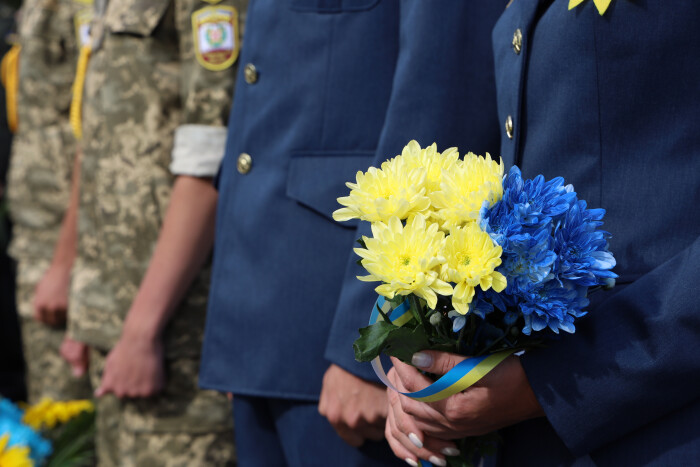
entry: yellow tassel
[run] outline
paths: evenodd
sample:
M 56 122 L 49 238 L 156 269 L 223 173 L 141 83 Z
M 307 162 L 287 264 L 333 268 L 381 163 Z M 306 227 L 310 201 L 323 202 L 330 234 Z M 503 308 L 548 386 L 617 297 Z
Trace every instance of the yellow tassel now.
M 21 48 L 20 44 L 15 44 L 4 56 L 0 65 L 0 77 L 6 92 L 6 108 L 8 124 L 9 129 L 14 133 L 16 133 L 18 126 L 17 101 L 19 78 L 19 55 Z
M 77 65 L 76 74 L 72 89 L 73 93 L 70 109 L 70 124 L 74 135 L 77 140 L 82 140 L 82 100 L 85 77 L 91 53 L 91 49 L 90 45 L 84 45 L 81 49 Z

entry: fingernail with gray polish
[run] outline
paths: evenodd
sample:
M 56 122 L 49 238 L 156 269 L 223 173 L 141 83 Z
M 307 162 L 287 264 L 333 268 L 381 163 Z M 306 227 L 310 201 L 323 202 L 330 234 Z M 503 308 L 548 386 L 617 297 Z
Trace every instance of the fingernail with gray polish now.
M 451 457 L 457 456 L 461 453 L 458 449 L 451 447 L 446 447 L 441 450 L 441 452 L 445 455 Z
M 438 458 L 437 456 L 431 456 L 428 461 L 435 465 L 440 467 L 444 467 L 448 464 L 446 464 L 446 460 L 442 458 Z
M 412 355 L 412 364 L 417 367 L 424 368 L 430 367 L 433 363 L 432 358 L 428 353 L 418 352 Z
M 423 447 L 423 444 L 416 434 L 412 433 L 411 432 L 408 436 L 408 437 L 413 444 L 419 449 Z
M 412 459 L 411 458 L 407 458 L 406 457 L 405 462 L 413 467 L 418 467 L 418 463 Z

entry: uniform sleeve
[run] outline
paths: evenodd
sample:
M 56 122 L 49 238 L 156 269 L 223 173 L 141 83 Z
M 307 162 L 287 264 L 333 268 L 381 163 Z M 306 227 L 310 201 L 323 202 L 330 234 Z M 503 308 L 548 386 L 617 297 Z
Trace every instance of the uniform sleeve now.
M 391 97 L 373 165 L 378 166 L 385 160 L 399 153 L 410 140 L 416 139 L 423 147 L 436 142 L 440 151 L 456 145 L 463 152 L 468 151 L 497 153 L 499 141 L 491 41 L 491 30 L 505 6 L 505 2 L 488 0 L 449 3 L 418 2 L 410 0 L 401 3 L 400 46 Z M 371 309 L 377 297 L 372 284 L 360 282 L 355 276 L 367 274 L 357 263 L 357 255 L 350 253 L 342 290 L 325 353 L 326 359 L 363 378 L 370 380 L 377 379 L 369 364 L 355 362 L 352 346 L 354 340 L 359 336 L 358 329 L 367 325 Z M 356 236 L 371 235 L 369 225 L 362 221 Z
M 223 157 L 227 131 L 226 127 L 232 102 L 244 21 L 248 2 L 244 0 L 224 0 L 214 5 L 209 5 L 199 0 L 175 0 L 175 16 L 180 50 L 181 72 L 181 96 L 183 107 L 183 123 L 176 129 L 170 171 L 175 174 L 208 177 L 215 175 Z
M 528 353 L 521 360 L 531 385 L 552 426 L 570 450 L 577 455 L 588 453 L 695 400 L 700 392 L 700 361 L 696 346 L 700 339 L 700 321 L 695 284 L 700 276 L 700 237 L 694 243 L 666 262 L 615 293 L 590 311 L 588 319 L 582 320 L 574 336 L 568 336 L 548 348 Z

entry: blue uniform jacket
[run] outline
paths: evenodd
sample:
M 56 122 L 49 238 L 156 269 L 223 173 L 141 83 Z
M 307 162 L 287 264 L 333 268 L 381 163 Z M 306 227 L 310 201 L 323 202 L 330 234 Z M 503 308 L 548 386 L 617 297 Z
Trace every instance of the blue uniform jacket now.
M 229 125 L 229 137 L 218 183 L 219 196 L 212 284 L 200 375 L 201 386 L 246 395 L 317 400 L 324 372 L 332 362 L 366 378 L 373 377 L 369 365 L 355 363 L 351 347 L 359 327 L 365 326 L 375 297 L 372 287 L 357 281 L 354 270 L 356 258 L 351 250 L 360 234 L 353 223 L 336 224 L 330 216 L 337 207 L 336 197 L 347 195 L 346 181 L 353 181 L 356 173 L 397 154 L 408 141 L 415 138 L 424 146 L 437 141 L 441 149 L 454 146 L 477 152 L 496 151 L 499 139 L 490 33 L 506 1 L 432 2 L 385 0 L 252 0 L 249 7 L 237 90 Z M 241 164 L 241 174 L 237 162 L 244 152 L 253 164 Z
M 502 131 L 502 155 L 507 165 L 520 164 L 524 175 L 564 176 L 591 206 L 607 209 L 605 229 L 612 233 L 611 248 L 617 258 L 618 288 L 593 294 L 589 315 L 581 319 L 574 336 L 567 335 L 548 348 L 529 353 L 522 359 L 527 376 L 548 417 L 504 430 L 503 465 L 523 466 L 578 465 L 620 466 L 700 464 L 700 312 L 696 292 L 700 271 L 700 88 L 699 34 L 700 1 L 615 0 L 602 18 L 590 0 L 568 12 L 568 1 L 513 0 L 493 31 L 499 114 Z M 518 54 L 512 45 L 518 29 L 523 40 Z M 513 122 L 513 138 L 506 134 L 505 123 L 510 115 Z

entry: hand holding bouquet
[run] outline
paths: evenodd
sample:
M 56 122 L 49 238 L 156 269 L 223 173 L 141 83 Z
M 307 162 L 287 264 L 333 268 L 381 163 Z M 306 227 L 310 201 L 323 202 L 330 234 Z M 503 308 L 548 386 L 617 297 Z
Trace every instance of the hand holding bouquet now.
M 590 209 L 561 177 L 546 181 L 542 175 L 525 181 L 516 166 L 504 177 L 504 164 L 470 153 L 461 160 L 455 147 L 439 153 L 435 144 L 423 150 L 414 140 L 405 147 L 402 154 L 365 173 L 358 172 L 356 183 L 348 183 L 350 195 L 337 200 L 343 207 L 333 214 L 338 221 L 356 218 L 372 223 L 372 237 L 363 237 L 355 250 L 368 274 L 357 279 L 381 283 L 375 290 L 380 295 L 369 326 L 362 329 L 354 347 L 358 361 L 372 361 L 379 375 L 385 378 L 377 357 L 382 353 L 410 362 L 414 352 L 427 349 L 447 351 L 482 359 L 471 363 L 483 375 L 512 353 L 537 347 L 561 332 L 575 333 L 575 320 L 585 315 L 590 288 L 614 284 L 614 257 L 608 250 L 609 234 L 601 229 L 604 209 Z M 456 383 L 448 388 L 405 395 L 421 400 L 438 400 L 467 388 Z

